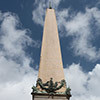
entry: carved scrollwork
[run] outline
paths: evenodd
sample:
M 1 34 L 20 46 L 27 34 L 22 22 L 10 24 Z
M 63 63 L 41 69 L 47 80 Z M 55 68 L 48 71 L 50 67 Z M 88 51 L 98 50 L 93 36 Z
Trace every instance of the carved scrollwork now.
M 36 86 L 34 86 L 32 87 L 33 91 L 32 93 L 44 93 L 52 95 L 58 94 L 62 94 L 66 95 L 67 99 L 69 100 L 71 96 L 71 91 L 70 93 L 71 89 L 69 87 L 65 89 L 67 90 L 64 92 L 58 92 L 56 91 L 62 88 L 62 87 L 66 87 L 66 81 L 64 80 L 59 81 L 61 82 L 53 82 L 53 78 L 49 78 L 51 79 L 45 83 L 43 83 L 42 79 L 38 78 Z M 39 87 L 40 87 L 40 88 L 39 89 Z
M 40 86 L 41 89 L 46 91 L 48 93 L 56 93 L 56 91 L 60 89 L 66 85 L 66 84 L 65 80 L 61 80 L 60 82 L 55 82 L 54 84 L 53 79 L 54 78 L 50 78 L 50 81 L 48 81 L 45 83 L 44 84 L 40 78 L 37 80 L 37 82 L 36 86 Z M 61 85 L 58 85 L 59 84 Z
M 67 96 L 68 100 L 69 100 L 69 99 L 72 95 L 71 96 L 71 91 L 70 87 L 68 87 L 65 92 L 65 93 Z

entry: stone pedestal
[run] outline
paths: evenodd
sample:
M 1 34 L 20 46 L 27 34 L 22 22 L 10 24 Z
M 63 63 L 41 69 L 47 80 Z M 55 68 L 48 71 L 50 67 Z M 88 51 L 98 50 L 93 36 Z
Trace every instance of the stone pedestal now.
M 43 94 L 39 93 L 41 94 L 37 93 L 39 94 L 35 93 L 37 94 L 32 93 L 32 100 L 69 100 L 67 96 L 63 94 L 49 95 L 51 94 L 45 94 L 41 93 Z

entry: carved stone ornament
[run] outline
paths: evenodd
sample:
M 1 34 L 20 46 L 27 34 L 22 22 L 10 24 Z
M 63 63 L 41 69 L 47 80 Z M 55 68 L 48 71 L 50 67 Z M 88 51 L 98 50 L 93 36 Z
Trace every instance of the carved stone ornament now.
M 61 88 L 66 86 L 66 81 L 64 80 L 59 81 L 61 82 L 53 82 L 53 78 L 50 78 L 50 81 L 48 81 L 45 83 L 44 84 L 40 78 L 38 78 L 36 86 L 37 87 L 33 86 L 32 89 L 33 89 L 33 93 L 44 93 L 53 94 L 51 95 L 56 94 L 64 94 L 68 97 L 70 98 L 71 96 L 71 92 L 70 94 L 71 89 L 69 88 L 70 87 L 66 88 L 66 91 L 62 93 L 61 92 L 57 92 L 57 90 L 61 89 Z M 41 90 L 37 88 L 38 86 L 42 89 Z
M 46 91 L 48 93 L 56 93 L 56 91 L 60 89 L 65 86 L 66 86 L 66 84 L 65 80 L 61 80 L 61 82 L 55 82 L 54 84 L 53 79 L 52 77 L 50 80 L 51 81 L 48 81 L 45 83 L 44 84 L 40 78 L 37 80 L 37 82 L 36 86 L 40 86 L 41 89 Z M 59 87 L 58 84 L 58 83 L 60 83 Z

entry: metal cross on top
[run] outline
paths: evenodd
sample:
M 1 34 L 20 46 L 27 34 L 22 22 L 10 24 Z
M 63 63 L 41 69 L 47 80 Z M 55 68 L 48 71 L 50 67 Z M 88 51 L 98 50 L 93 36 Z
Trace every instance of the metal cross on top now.
M 50 0 L 49 3 L 49 9 L 52 9 L 51 2 Z

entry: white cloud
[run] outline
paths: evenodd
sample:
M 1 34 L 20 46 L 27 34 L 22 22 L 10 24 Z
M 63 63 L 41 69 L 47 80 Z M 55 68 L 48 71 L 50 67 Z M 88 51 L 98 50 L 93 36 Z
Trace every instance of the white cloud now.
M 27 56 L 26 57 L 26 53 L 24 49 L 28 46 L 38 47 L 38 41 L 33 40 L 26 34 L 30 34 L 28 30 L 23 28 L 22 27 L 18 17 L 16 15 L 9 12 L 7 13 L 1 13 L 0 11 L 0 91 L 1 89 L 0 96 L 0 100 L 7 100 L 5 99 L 12 100 L 26 100 L 31 99 L 31 88 L 34 83 L 35 85 L 35 81 L 37 76 L 37 71 L 30 67 L 30 62 L 33 61 L 31 57 Z
M 89 74 L 89 80 L 88 82 L 89 86 L 88 84 L 89 92 L 91 95 L 100 96 L 100 89 L 99 85 L 100 81 L 100 64 L 97 64 L 91 73 L 90 71 Z
M 89 9 L 87 8 L 85 13 L 80 13 L 82 12 L 77 13 L 70 21 L 66 21 L 65 26 L 65 28 L 67 32 L 67 36 L 72 36 L 74 37 L 73 42 L 71 45 L 73 46 L 71 46 L 74 50 L 75 54 L 79 56 L 84 57 L 90 60 L 94 60 L 94 61 L 98 59 L 100 59 L 100 50 L 97 51 L 97 50 L 96 46 L 93 46 L 92 43 L 92 39 L 94 39 L 95 38 L 97 33 L 99 34 L 100 34 L 100 33 L 96 32 L 96 33 L 92 32 L 95 30 L 91 29 L 94 27 L 91 27 L 91 24 L 93 24 L 97 26 L 96 29 L 100 29 L 98 26 L 100 25 L 100 12 L 97 8 L 93 8 Z M 95 19 L 95 23 L 92 23 L 94 19 Z
M 34 73 L 30 74 L 32 73 L 23 76 L 22 80 L 20 81 L 15 82 L 17 83 L 11 83 L 13 82 L 8 83 L 5 85 L 3 84 L 2 86 L 0 83 L 0 91 L 1 89 L 0 96 L 0 100 L 8 100 L 6 99 L 11 100 L 31 100 L 32 98 L 31 94 L 32 90 L 31 88 L 33 85 L 37 77 L 36 73 L 37 74 L 35 71 Z
M 96 46 L 92 44 L 92 40 L 93 40 L 97 41 L 95 40 L 98 34 L 99 35 L 100 35 L 100 31 L 99 33 L 100 27 L 99 29 L 100 23 L 100 10 L 98 8 L 94 7 L 90 9 L 88 8 L 86 8 L 86 10 L 83 14 L 82 12 L 74 13 L 76 12 L 69 14 L 70 10 L 71 9 L 64 9 L 64 11 L 57 11 L 58 27 L 61 32 L 61 36 L 66 36 L 66 37 L 70 36 L 74 38 L 73 39 L 71 43 L 71 47 L 73 50 L 76 56 L 80 56 L 86 58 L 86 59 L 91 61 L 95 61 L 99 59 L 100 59 L 100 51 Z M 94 32 L 94 27 L 96 27 L 95 30 Z M 64 14 L 63 15 L 63 16 L 60 15 Z
M 12 16 L 10 13 L 6 13 L 4 14 L 3 14 L 1 18 L 2 18 L 0 30 L 1 36 L 0 40 L 0 44 L 3 45 L 3 49 L 7 51 L 7 55 L 8 54 L 11 56 L 15 55 L 17 56 L 24 55 L 24 51 L 23 50 L 27 43 L 27 45 L 37 46 L 38 48 L 38 44 L 35 43 L 37 43 L 36 41 L 31 39 L 31 38 L 26 35 L 27 33 L 30 34 L 28 30 L 29 29 L 20 29 L 21 27 L 19 29 L 19 27 L 21 23 L 19 21 L 18 17 L 15 15 Z
M 65 33 L 66 30 L 64 30 L 66 22 L 66 17 L 67 19 L 69 15 L 68 12 L 69 14 L 69 9 L 64 9 L 60 11 L 56 11 L 57 20 L 58 28 L 62 34 L 59 35 L 62 36 L 66 35 L 66 31 Z M 60 19 L 60 20 L 59 21 L 59 19 Z
M 100 64 L 97 64 L 92 71 L 88 72 L 87 73 L 82 70 L 81 68 L 83 68 L 78 64 L 74 64 L 73 62 L 73 64 L 69 66 L 69 68 L 64 69 L 66 78 L 67 82 L 68 80 L 68 85 L 71 87 L 72 91 L 72 96 L 71 100 L 81 100 L 79 99 L 84 100 L 100 100 L 100 89 L 99 85 L 100 81 Z
M 66 70 L 65 68 L 65 72 L 66 74 L 65 75 L 68 81 L 68 84 L 71 85 L 71 89 L 72 88 L 74 93 L 77 94 L 81 94 L 79 93 L 83 94 L 87 91 L 86 90 L 84 86 L 85 84 L 83 83 L 86 83 L 87 79 L 87 75 L 85 75 L 80 66 L 81 65 L 72 64 L 72 65 L 68 67 L 70 68 Z M 74 84 L 71 83 L 75 82 L 74 83 Z M 74 74 L 74 75 L 73 76 L 73 74 Z

